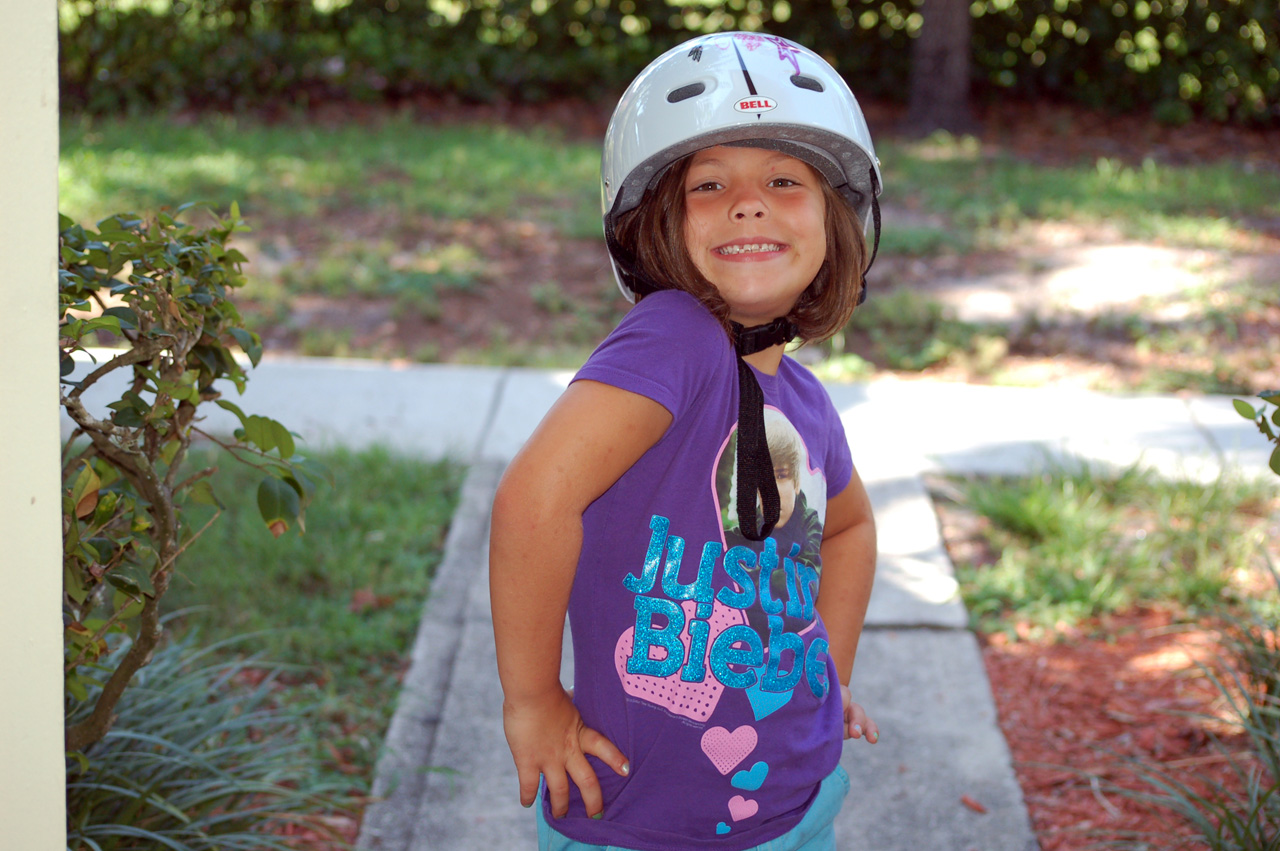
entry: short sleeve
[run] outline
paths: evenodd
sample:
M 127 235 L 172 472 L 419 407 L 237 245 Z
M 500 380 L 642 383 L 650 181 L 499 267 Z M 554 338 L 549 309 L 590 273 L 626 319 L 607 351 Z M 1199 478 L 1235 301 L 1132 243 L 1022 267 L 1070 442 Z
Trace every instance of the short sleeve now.
M 658 402 L 675 417 L 681 416 L 695 401 L 705 386 L 729 364 L 733 356 L 726 333 L 715 318 L 695 298 L 681 291 L 659 291 L 643 298 L 594 352 L 572 380 L 593 380 L 636 393 Z
M 833 496 L 840 494 L 848 485 L 852 478 L 853 466 L 851 452 L 843 424 L 838 413 L 828 399 L 831 423 L 830 428 L 831 439 L 825 461 L 825 470 L 828 486 L 828 495 Z

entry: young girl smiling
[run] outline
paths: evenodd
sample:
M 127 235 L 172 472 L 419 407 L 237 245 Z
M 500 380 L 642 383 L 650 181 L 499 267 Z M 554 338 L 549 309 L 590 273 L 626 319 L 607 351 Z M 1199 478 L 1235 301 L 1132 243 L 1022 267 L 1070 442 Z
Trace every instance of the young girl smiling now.
M 850 783 L 839 764 L 843 738 L 878 739 L 877 727 L 850 697 L 848 685 L 875 569 L 875 525 L 838 416 L 818 380 L 783 352 L 787 342 L 824 340 L 843 327 L 865 290 L 866 232 L 878 235 L 879 170 L 864 119 L 845 83 L 820 57 L 789 41 L 755 34 L 727 33 L 698 38 L 659 57 L 628 87 L 609 125 L 602 168 L 606 238 L 619 286 L 635 307 L 590 358 L 507 470 L 494 501 L 489 578 L 506 730 L 526 807 L 540 795 L 539 842 L 543 849 L 834 849 L 832 823 Z M 559 669 L 565 612 L 573 630 L 574 690 L 561 687 Z M 774 466 L 771 439 L 797 458 Z

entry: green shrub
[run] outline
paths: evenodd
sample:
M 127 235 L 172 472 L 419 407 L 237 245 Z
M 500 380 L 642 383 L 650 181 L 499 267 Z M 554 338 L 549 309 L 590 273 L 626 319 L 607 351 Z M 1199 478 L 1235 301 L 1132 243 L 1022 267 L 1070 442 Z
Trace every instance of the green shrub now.
M 656 54 L 698 33 L 738 29 L 763 30 L 804 43 L 830 59 L 859 94 L 905 100 L 911 42 L 920 25 L 920 0 L 540 0 L 349 0 L 316 8 L 310 0 L 181 0 L 144 4 L 111 0 L 60 0 L 62 97 L 65 103 L 94 111 L 167 105 L 236 108 L 258 104 L 306 105 L 324 97 L 379 101 L 445 94 L 472 101 L 537 101 L 558 97 L 610 99 Z M 1220 121 L 1275 125 L 1280 122 L 1280 19 L 1272 2 L 1185 0 L 1122 0 L 1112 3 L 1059 0 L 981 0 L 973 5 L 973 77 L 988 94 L 1056 97 L 1119 110 L 1150 107 L 1165 120 L 1180 124 L 1196 113 Z
M 1234 400 L 1234 406 L 1241 416 L 1253 422 L 1266 439 L 1276 445 L 1270 456 L 1269 465 L 1272 471 L 1280 476 L 1280 407 L 1268 410 L 1269 406 L 1280 406 L 1280 394 L 1280 390 L 1271 390 L 1258 394 L 1263 403 L 1257 408 L 1242 400 Z
M 1033 97 L 1063 97 L 1092 106 L 1124 111 L 1148 108 L 1171 123 L 1183 123 L 1194 113 L 1214 120 L 1275 126 L 1280 122 L 1280 17 L 1273 2 L 1190 0 L 1118 0 L 1114 3 L 1076 0 L 979 0 L 974 25 L 974 59 L 978 75 L 987 87 Z
M 241 254 L 225 245 L 234 233 L 246 229 L 233 203 L 229 216 L 205 228 L 193 227 L 164 212 L 149 221 L 126 213 L 107 218 L 93 232 L 61 216 L 59 297 L 60 403 L 75 427 L 64 446 L 62 510 L 64 531 L 63 588 L 65 683 L 69 695 L 87 700 L 89 672 L 103 666 L 108 636 L 128 630 L 134 640 L 97 691 L 94 710 L 68 724 L 64 739 L 68 751 L 82 751 L 103 737 L 113 722 L 113 708 L 158 644 L 162 633 L 161 603 L 184 550 L 200 534 L 185 521 L 189 504 L 219 505 L 210 481 L 217 468 L 186 470 L 183 463 L 196 433 L 200 406 L 212 402 L 236 415 L 242 427 L 223 447 L 230 457 L 255 467 L 263 474 L 257 489 L 260 516 L 275 537 L 303 524 L 303 515 L 324 470 L 296 454 L 295 435 L 274 419 L 248 415 L 220 395 L 225 380 L 242 392 L 248 375 L 232 351 L 239 347 L 255 365 L 263 352 L 258 336 L 245 328 L 229 294 L 244 283 Z M 84 353 L 99 332 L 111 333 L 126 344 L 103 362 L 77 375 L 74 354 Z M 109 386 L 108 377 L 122 379 L 118 397 L 101 412 L 86 405 L 84 392 Z

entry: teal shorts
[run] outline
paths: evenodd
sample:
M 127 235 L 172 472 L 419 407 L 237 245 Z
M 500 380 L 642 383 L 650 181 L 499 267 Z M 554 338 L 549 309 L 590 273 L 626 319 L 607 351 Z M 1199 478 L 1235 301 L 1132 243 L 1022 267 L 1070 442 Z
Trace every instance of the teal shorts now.
M 792 830 L 781 836 L 754 847 L 749 851 L 836 851 L 834 821 L 850 788 L 849 777 L 842 767 L 838 766 L 821 784 L 818 793 L 803 818 Z M 536 805 L 539 851 L 629 851 L 621 846 L 605 846 L 585 844 L 568 838 L 551 827 L 545 819 L 540 795 Z

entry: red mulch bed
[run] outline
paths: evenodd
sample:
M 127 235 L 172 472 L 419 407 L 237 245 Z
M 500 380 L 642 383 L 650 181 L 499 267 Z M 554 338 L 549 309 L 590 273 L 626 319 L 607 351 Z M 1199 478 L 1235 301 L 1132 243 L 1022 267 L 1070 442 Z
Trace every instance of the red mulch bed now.
M 1162 833 L 1150 847 L 1165 849 L 1203 848 L 1194 831 L 1168 812 L 1150 810 L 1113 788 L 1144 789 L 1142 782 L 1120 765 L 1128 757 L 1176 770 L 1181 781 L 1200 789 L 1239 789 L 1239 781 L 1210 735 L 1217 734 L 1228 753 L 1245 753 L 1248 741 L 1225 725 L 1177 713 L 1214 713 L 1223 703 L 1218 689 L 1195 663 L 1221 667 L 1219 648 L 1209 624 L 1180 625 L 1172 612 L 1159 609 L 1137 609 L 1088 624 L 1072 634 L 1034 640 L 1012 640 L 1006 635 L 983 636 L 983 654 L 999 714 L 1034 828 L 1044 851 L 1087 848 L 1142 832 Z M 1086 773 L 1100 778 L 1092 784 Z

